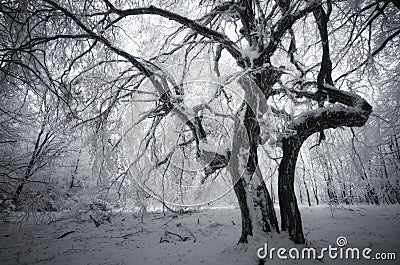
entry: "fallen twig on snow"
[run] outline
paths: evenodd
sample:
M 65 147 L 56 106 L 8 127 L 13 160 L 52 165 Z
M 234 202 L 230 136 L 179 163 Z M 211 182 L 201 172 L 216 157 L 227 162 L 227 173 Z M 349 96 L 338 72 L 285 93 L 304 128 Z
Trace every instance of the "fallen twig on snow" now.
M 131 233 L 129 233 L 125 235 L 121 236 L 121 238 L 127 239 L 127 238 L 132 236 L 141 232 L 143 232 L 143 229 L 142 231 L 138 231 Z
M 159 243 L 169 243 L 170 241 L 165 239 L 164 240 L 161 236 Z
M 188 231 L 189 233 L 194 239 L 193 243 L 195 243 L 197 239 L 194 235 L 189 229 Z
M 186 236 L 184 237 L 178 234 L 165 230 L 165 235 L 172 234 L 170 235 L 174 235 L 178 237 L 180 241 L 184 241 L 183 242 L 188 240 L 191 238 Z
M 56 238 L 59 239 L 64 238 L 66 236 L 70 234 L 75 232 L 75 230 L 71 231 L 65 233 L 58 237 Z
M 100 226 L 100 223 L 97 221 L 90 215 L 90 219 L 94 222 L 95 226 L 98 227 Z

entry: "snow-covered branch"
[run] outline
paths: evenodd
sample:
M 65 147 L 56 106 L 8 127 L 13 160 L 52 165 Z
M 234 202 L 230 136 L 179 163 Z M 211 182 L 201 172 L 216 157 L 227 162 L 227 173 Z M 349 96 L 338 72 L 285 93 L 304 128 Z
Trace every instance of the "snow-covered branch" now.
M 339 90 L 332 86 L 325 84 L 322 90 L 310 95 L 312 95 L 316 98 L 325 98 L 331 103 L 341 103 L 330 106 L 322 107 L 314 110 L 308 111 L 296 117 L 292 123 L 287 128 L 295 131 L 299 138 L 303 141 L 312 134 L 326 129 L 344 126 L 349 127 L 360 127 L 364 125 L 368 119 L 372 111 L 372 107 L 365 99 L 358 95 L 350 92 Z M 318 92 L 319 96 L 315 96 Z

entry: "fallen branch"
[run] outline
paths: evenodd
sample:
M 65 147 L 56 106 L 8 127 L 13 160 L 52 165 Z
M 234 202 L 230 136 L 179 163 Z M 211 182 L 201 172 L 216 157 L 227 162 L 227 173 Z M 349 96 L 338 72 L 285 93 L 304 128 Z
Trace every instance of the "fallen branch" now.
M 71 231 L 65 233 L 58 237 L 56 238 L 59 239 L 63 238 L 70 234 L 76 232 L 74 231 L 75 230 Z
M 188 231 L 189 233 L 194 239 L 193 243 L 195 243 L 197 239 L 194 235 L 189 229 Z
M 121 236 L 121 238 L 126 239 L 132 236 L 141 232 L 144 232 L 142 231 L 137 231 L 135 232 L 126 234 L 126 235 Z
M 95 226 L 98 227 L 100 226 L 100 223 L 97 221 L 90 215 L 90 219 L 94 222 Z
M 162 238 L 161 236 L 159 243 L 170 243 L 170 241 Z
M 179 238 L 179 240 L 184 242 L 185 241 L 189 240 L 191 238 L 186 236 L 184 237 L 181 236 L 181 235 L 165 230 L 165 234 L 166 236 L 170 234 L 175 236 Z

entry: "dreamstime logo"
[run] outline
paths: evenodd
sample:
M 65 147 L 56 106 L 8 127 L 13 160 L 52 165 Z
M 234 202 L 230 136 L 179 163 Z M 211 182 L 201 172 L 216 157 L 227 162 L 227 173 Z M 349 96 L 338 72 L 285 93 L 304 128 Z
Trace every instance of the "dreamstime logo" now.
M 347 238 L 343 236 L 339 236 L 336 241 L 336 246 L 332 245 L 325 247 L 318 251 L 317 249 L 310 247 L 306 247 L 301 249 L 293 248 L 288 249 L 284 248 L 269 248 L 267 243 L 265 243 L 264 247 L 258 249 L 257 253 L 258 259 L 272 259 L 276 257 L 279 259 L 314 259 L 321 260 L 326 257 L 330 259 L 341 259 L 349 260 L 353 259 L 360 260 L 358 259 L 373 260 L 396 260 L 396 252 L 379 252 L 373 253 L 372 249 L 367 247 L 367 248 L 360 249 L 355 247 L 354 248 L 346 247 L 348 243 Z
M 346 237 L 342 236 L 339 236 L 336 241 L 337 246 L 339 247 L 343 247 L 347 245 L 348 243 Z
M 162 69 L 159 69 L 138 88 L 138 92 L 131 100 L 123 118 L 123 126 L 122 136 L 124 157 L 130 174 L 138 185 L 151 196 L 168 204 L 178 206 L 199 206 L 219 199 L 232 190 L 233 184 L 241 178 L 218 180 L 216 173 L 223 168 L 229 169 L 241 169 L 232 174 L 238 176 L 244 174 L 246 166 L 241 165 L 249 159 L 249 142 L 250 137 L 245 127 L 240 125 L 245 117 L 243 109 L 251 109 L 260 123 L 266 123 L 262 116 L 266 111 L 267 103 L 262 91 L 248 76 L 227 65 L 221 65 L 225 72 L 225 77 L 211 78 L 212 74 L 203 71 L 210 62 L 206 61 L 192 61 L 191 68 L 197 70 L 186 73 L 181 64 L 170 65 Z M 180 197 L 185 197 L 187 201 L 166 194 L 170 191 L 176 195 L 176 190 L 186 193 Z M 248 184 L 255 188 L 260 184 L 261 180 L 255 177 Z M 182 80 L 182 72 L 186 76 L 180 83 L 175 80 Z M 199 198 L 199 190 L 204 190 L 203 195 Z M 201 121 L 203 128 L 198 127 Z M 264 132 L 264 136 L 269 134 Z

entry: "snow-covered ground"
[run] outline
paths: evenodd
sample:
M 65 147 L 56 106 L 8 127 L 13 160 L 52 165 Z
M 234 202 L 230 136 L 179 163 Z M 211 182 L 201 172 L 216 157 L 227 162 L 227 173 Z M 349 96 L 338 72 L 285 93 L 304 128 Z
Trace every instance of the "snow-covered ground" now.
M 236 245 L 241 231 L 239 209 L 210 209 L 189 214 L 179 215 L 168 214 L 164 217 L 161 213 L 149 213 L 142 224 L 136 213 L 125 212 L 111 217 L 111 222 L 106 222 L 97 227 L 88 215 L 86 221 L 79 221 L 71 219 L 53 222 L 49 224 L 37 224 L 30 222 L 19 224 L 0 223 L 0 264 L 128 264 L 232 264 L 257 264 L 257 249 L 268 243 L 269 248 L 291 248 L 296 246 L 287 240 L 287 233 L 269 236 L 247 245 Z M 327 205 L 315 207 L 301 207 L 303 225 L 307 240 L 307 246 L 321 249 L 330 245 L 336 246 L 336 239 L 340 236 L 347 237 L 348 247 L 371 248 L 374 252 L 395 252 L 397 260 L 381 261 L 381 264 L 395 265 L 400 264 L 400 206 L 361 206 L 339 207 L 331 209 Z M 361 260 L 333 260 L 326 257 L 321 260 L 280 260 L 275 255 L 273 260 L 266 260 L 265 264 L 378 264 L 376 260 L 369 261 Z M 75 231 L 66 235 L 69 231 Z

